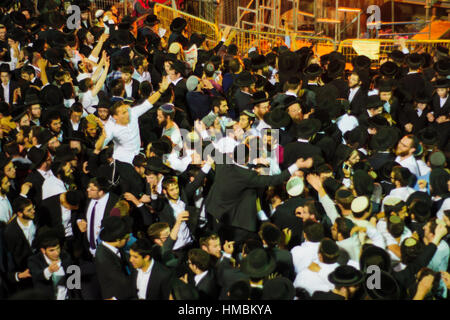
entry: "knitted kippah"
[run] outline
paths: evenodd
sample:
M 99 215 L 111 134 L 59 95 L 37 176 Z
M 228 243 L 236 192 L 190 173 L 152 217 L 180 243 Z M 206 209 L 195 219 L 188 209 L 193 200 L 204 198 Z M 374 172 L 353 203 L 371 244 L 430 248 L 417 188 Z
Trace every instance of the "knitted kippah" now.
M 159 108 L 163 113 L 170 114 L 174 112 L 175 111 L 174 106 L 174 105 L 170 103 L 166 103 L 159 107 Z

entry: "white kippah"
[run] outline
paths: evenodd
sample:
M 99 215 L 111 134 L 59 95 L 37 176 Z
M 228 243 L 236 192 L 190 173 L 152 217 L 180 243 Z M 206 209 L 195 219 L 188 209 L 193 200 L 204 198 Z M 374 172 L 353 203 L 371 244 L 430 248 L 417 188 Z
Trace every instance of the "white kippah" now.
M 293 197 L 299 196 L 303 191 L 304 189 L 304 184 L 303 179 L 302 179 L 299 177 L 291 177 L 288 181 L 286 185 L 286 189 L 288 194 Z
M 357 197 L 352 201 L 351 206 L 351 208 L 352 212 L 356 213 L 360 213 L 366 211 L 369 206 L 369 202 L 370 204 L 368 197 L 364 196 L 359 196 L 361 197 Z
M 100 9 L 95 12 L 95 17 L 97 18 L 101 17 L 104 13 L 104 12 L 105 11 Z

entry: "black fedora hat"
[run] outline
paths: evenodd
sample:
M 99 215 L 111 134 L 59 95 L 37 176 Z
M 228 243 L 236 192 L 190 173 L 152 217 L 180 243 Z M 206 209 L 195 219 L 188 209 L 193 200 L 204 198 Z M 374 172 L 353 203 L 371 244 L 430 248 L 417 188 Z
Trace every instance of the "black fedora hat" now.
M 99 236 L 101 240 L 108 242 L 113 242 L 119 240 L 117 239 L 122 239 L 130 232 L 129 227 L 126 221 L 120 217 L 114 216 L 106 216 L 102 221 L 101 230 Z
M 328 275 L 328 280 L 336 286 L 341 287 L 356 286 L 362 283 L 364 279 L 364 276 L 362 272 L 352 266 L 347 265 L 343 265 L 337 267 L 333 272 Z
M 266 65 L 267 67 L 267 62 L 265 56 L 263 55 L 259 55 L 259 54 L 251 58 L 252 69 L 255 70 L 263 69 Z
M 147 164 L 146 168 L 147 170 L 159 173 L 166 174 L 170 173 L 172 170 L 163 163 L 161 158 L 157 157 L 151 157 L 147 159 Z
M 144 21 L 144 24 L 149 26 L 153 26 L 160 23 L 160 21 L 155 14 L 151 14 L 149 15 L 148 15 Z
M 206 39 L 206 35 L 195 32 L 191 34 L 190 41 L 192 44 L 196 44 L 197 47 L 200 47 L 205 40 Z
M 295 289 L 293 284 L 291 280 L 290 280 L 285 277 L 276 277 L 265 282 L 262 293 L 262 300 L 293 300 L 295 296 Z
M 35 94 L 28 94 L 25 96 L 24 105 L 27 106 L 33 105 L 37 104 L 41 104 L 40 103 L 39 97 Z
M 370 68 L 371 64 L 371 62 L 370 58 L 364 55 L 358 55 L 352 60 L 352 64 L 355 70 L 366 69 Z
M 437 45 L 435 49 L 435 56 L 439 58 L 440 59 L 449 57 L 449 50 L 448 48 L 441 45 Z
M 289 95 L 288 96 L 284 98 L 281 105 L 280 104 L 280 108 L 284 108 L 282 109 L 286 110 L 292 105 L 297 103 L 300 104 L 300 100 L 297 97 Z
M 48 153 L 46 148 L 38 148 L 34 146 L 28 151 L 27 155 L 28 159 L 33 163 L 30 167 L 32 170 L 39 167 L 47 158 Z
M 62 161 L 60 162 L 70 161 L 76 159 L 76 155 L 74 151 L 71 149 L 69 144 L 61 144 L 55 151 L 55 156 L 54 161 Z
M 382 101 L 378 95 L 372 95 L 367 98 L 366 107 L 366 109 L 377 108 L 384 105 L 385 102 Z
M 402 64 L 403 63 L 405 59 L 405 55 L 402 51 L 398 50 L 392 50 L 388 55 L 388 57 L 392 59 L 394 62 Z
M 235 81 L 235 84 L 240 87 L 247 87 L 255 83 L 255 78 L 251 73 L 247 71 L 244 71 L 239 74 L 238 75 Z
M 323 73 L 323 70 L 319 64 L 310 64 L 303 72 L 306 78 L 311 79 L 317 78 L 319 76 Z
M 395 77 L 397 74 L 399 70 L 399 68 L 397 64 L 391 61 L 387 61 L 381 65 L 379 70 L 381 75 L 391 78 Z
M 281 108 L 277 108 L 272 111 L 269 112 L 264 115 L 264 122 L 265 122 L 271 126 L 272 128 L 277 129 L 284 127 L 288 127 L 291 122 L 291 119 L 288 113 L 282 109 Z
M 27 20 L 24 14 L 18 11 L 14 11 L 10 13 L 10 17 L 11 19 L 14 23 L 15 24 L 19 26 L 23 26 L 26 24 Z
M 425 145 L 427 145 L 434 146 L 438 144 L 439 140 L 438 135 L 439 137 L 438 131 L 433 127 L 428 126 L 421 130 L 417 133 L 417 138 Z
M 336 60 L 331 60 L 328 66 L 327 70 L 327 74 L 330 79 L 334 79 L 340 76 L 341 76 L 345 69 L 345 60 L 343 61 L 339 59 L 334 59 Z
M 370 145 L 371 149 L 379 151 L 384 151 L 389 149 L 395 146 L 398 140 L 398 133 L 395 129 L 388 127 L 384 127 L 379 129 L 375 135 L 371 138 Z
M 296 125 L 295 130 L 295 134 L 297 138 L 300 138 L 307 139 L 314 135 L 316 133 L 321 129 L 321 121 L 317 119 L 311 118 L 309 119 L 305 119 L 301 121 Z
M 48 129 L 44 129 L 38 133 L 37 138 L 41 145 L 46 145 L 50 140 L 51 139 L 56 136 Z
M 252 105 L 257 105 L 257 104 L 269 101 L 271 100 L 269 99 L 264 91 L 258 91 L 254 93 L 252 97 Z
M 422 92 L 417 93 L 414 99 L 415 102 L 420 103 L 424 103 L 429 104 L 431 101 L 431 97 L 426 94 L 426 93 L 422 91 Z
M 180 33 L 183 31 L 187 24 L 187 22 L 184 18 L 178 17 L 173 20 L 172 21 L 170 25 L 170 30 L 173 32 Z
M 352 145 L 356 143 L 361 147 L 365 145 L 367 141 L 368 137 L 368 133 L 366 129 L 363 128 L 365 127 L 359 126 L 351 130 L 345 132 L 344 135 L 345 142 Z
M 382 115 L 379 114 L 369 118 L 367 122 L 368 124 L 368 128 L 374 128 L 379 129 L 385 127 L 390 127 L 390 125 L 387 119 Z
M 433 87 L 436 88 L 450 88 L 450 80 L 445 78 L 443 79 L 437 79 L 437 80 L 432 82 Z
M 4 72 L 11 73 L 10 66 L 8 63 L 3 63 L 1 64 L 0 65 L 0 72 Z
M 436 72 L 440 75 L 442 76 L 446 76 L 450 75 L 450 58 L 447 57 L 439 60 L 435 63 L 433 67 Z
M 240 268 L 241 271 L 246 274 L 253 278 L 263 278 L 267 276 L 274 271 L 276 267 L 276 263 L 275 258 L 264 249 L 259 248 L 251 251 L 242 261 Z
M 359 262 L 360 268 L 363 272 L 366 272 L 367 268 L 372 265 L 377 265 L 380 269 L 390 273 L 391 267 L 391 259 L 387 251 L 381 248 L 374 245 L 371 245 L 363 250 L 361 254 Z
M 380 287 L 373 286 L 369 287 L 367 284 L 371 281 L 365 281 L 365 290 L 369 297 L 374 300 L 400 300 L 400 288 L 396 280 L 387 272 L 382 270 L 380 274 L 381 278 L 380 279 Z M 366 274 L 366 280 L 369 280 L 370 275 Z
M 67 139 L 70 143 L 70 141 L 80 141 L 81 143 L 85 143 L 85 138 L 83 133 L 78 131 L 73 131 L 71 135 L 70 136 L 69 135 Z
M 417 53 L 412 53 L 406 56 L 406 63 L 410 69 L 416 70 L 423 66 L 425 62 L 425 60 L 423 56 Z
M 11 111 L 12 120 L 16 122 L 19 122 L 22 117 L 27 113 L 27 110 L 25 106 L 15 106 L 17 107 L 13 108 L 12 113 Z

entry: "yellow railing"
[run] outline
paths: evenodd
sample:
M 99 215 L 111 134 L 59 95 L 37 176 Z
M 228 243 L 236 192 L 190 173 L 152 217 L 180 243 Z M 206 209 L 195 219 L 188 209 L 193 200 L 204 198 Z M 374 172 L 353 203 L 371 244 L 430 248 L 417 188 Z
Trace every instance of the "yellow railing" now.
M 411 53 L 419 50 L 421 48 L 426 52 L 431 53 L 436 46 L 440 45 L 445 47 L 450 48 L 450 40 L 406 40 L 406 45 Z M 381 61 L 387 58 L 388 54 L 395 49 L 398 49 L 398 45 L 395 44 L 396 41 L 391 39 L 364 39 L 364 41 L 379 42 L 380 44 L 379 56 L 377 60 L 372 60 L 372 67 L 378 67 Z M 346 62 L 351 62 L 354 57 L 357 56 L 357 52 L 353 48 L 352 44 L 354 40 L 362 40 L 360 39 L 347 39 L 340 42 L 338 51 L 342 53 L 346 58 Z
M 179 10 L 176 10 L 170 7 L 156 3 L 155 6 L 155 13 L 160 21 L 160 25 L 169 32 L 171 23 L 174 18 L 179 17 L 186 19 L 188 31 L 189 35 L 196 32 L 206 35 L 207 42 L 216 43 L 220 40 L 218 27 L 213 23 L 189 14 Z

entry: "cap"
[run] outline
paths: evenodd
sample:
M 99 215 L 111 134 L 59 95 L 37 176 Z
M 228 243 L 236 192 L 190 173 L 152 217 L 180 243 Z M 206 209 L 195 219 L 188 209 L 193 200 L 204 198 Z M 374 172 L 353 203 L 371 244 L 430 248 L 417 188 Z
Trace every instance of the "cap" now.
M 352 212 L 356 213 L 360 213 L 366 211 L 369 206 L 370 203 L 368 197 L 364 196 L 359 196 L 361 197 L 357 197 L 352 201 L 351 206 L 351 208 Z
M 302 179 L 299 177 L 291 177 L 288 181 L 286 185 L 286 189 L 288 194 L 292 197 L 294 197 L 298 196 L 303 192 L 304 188 L 304 184 L 303 179 Z
M 194 91 L 197 87 L 199 83 L 199 80 L 197 76 L 192 75 L 187 79 L 186 84 L 187 89 L 189 92 Z
M 175 111 L 174 106 L 174 105 L 170 103 L 167 103 L 162 105 L 159 108 L 159 110 L 163 111 L 162 112 L 166 114 L 170 114 L 174 112 Z

